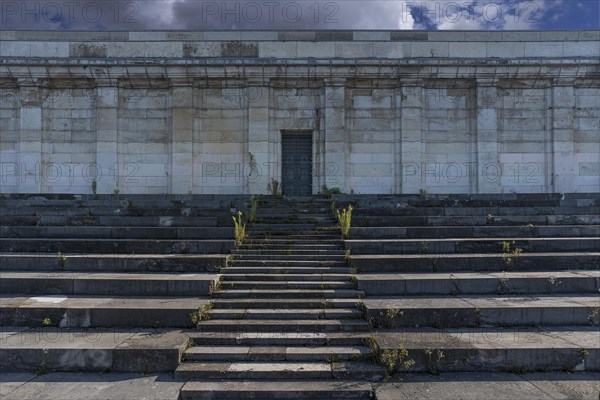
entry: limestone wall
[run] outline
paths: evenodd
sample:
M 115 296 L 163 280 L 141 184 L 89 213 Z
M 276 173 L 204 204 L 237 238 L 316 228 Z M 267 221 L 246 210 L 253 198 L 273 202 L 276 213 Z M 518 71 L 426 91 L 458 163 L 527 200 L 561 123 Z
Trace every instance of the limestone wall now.
M 0 193 L 64 192 L 69 193 L 221 193 L 225 194 L 266 193 L 270 179 L 281 179 L 281 134 L 292 130 L 313 132 L 313 192 L 325 184 L 348 193 L 415 193 L 421 190 L 436 193 L 600 192 L 600 39 L 598 31 L 560 32 L 81 32 L 18 32 L 0 31 Z

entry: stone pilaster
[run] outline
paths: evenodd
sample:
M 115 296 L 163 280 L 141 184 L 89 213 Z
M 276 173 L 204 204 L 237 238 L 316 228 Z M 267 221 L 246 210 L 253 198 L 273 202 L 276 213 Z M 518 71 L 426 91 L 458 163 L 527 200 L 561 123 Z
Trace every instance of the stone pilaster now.
M 423 82 L 408 80 L 402 82 L 401 89 L 402 98 L 401 117 L 401 167 L 397 172 L 401 177 L 401 189 L 402 193 L 416 193 L 422 188 L 425 183 L 422 179 L 421 171 L 423 158 L 423 147 L 425 142 L 422 136 L 422 118 L 423 96 Z
M 552 92 L 551 96 L 552 116 L 551 124 L 548 128 L 552 130 L 552 137 L 553 169 L 553 178 L 554 188 L 556 188 L 561 192 L 573 193 L 577 192 L 578 178 L 578 162 L 575 145 L 576 141 L 574 126 L 577 118 L 575 113 L 576 109 L 576 95 L 573 83 L 556 81 L 555 86 L 551 88 Z
M 193 117 L 194 113 L 193 96 L 193 88 L 186 82 L 179 83 L 174 80 L 172 91 L 172 147 L 170 193 L 179 194 L 186 194 L 192 191 L 193 149 Z
M 19 178 L 17 185 L 18 193 L 37 193 L 41 192 L 44 169 L 42 162 L 42 122 L 41 89 L 37 81 L 27 80 L 19 80 L 20 96 L 19 129 L 20 129 L 18 158 Z
M 497 90 L 493 81 L 483 80 L 478 80 L 476 90 L 477 104 L 476 102 L 477 120 L 475 140 L 476 141 L 477 163 L 476 168 L 472 168 L 473 178 L 476 182 L 477 193 L 500 193 L 502 185 L 502 166 L 499 159 L 498 130 L 498 116 L 497 111 L 500 104 L 497 95 Z
M 248 180 L 248 191 L 252 194 L 268 194 L 268 185 L 272 178 L 281 181 L 276 175 L 278 169 L 272 166 L 269 150 L 270 146 L 269 137 L 269 90 L 268 83 L 259 80 L 255 81 L 249 81 L 247 85 L 248 97 L 248 150 L 247 165 L 242 169 Z
M 114 192 L 118 187 L 118 176 L 120 168 L 118 164 L 117 152 L 118 126 L 118 87 L 107 82 L 102 81 L 98 81 L 97 94 L 97 133 L 96 160 L 98 176 L 96 180 L 96 193 L 101 194 L 109 194 Z
M 323 184 L 329 187 L 339 187 L 344 193 L 350 193 L 351 189 L 351 184 L 348 178 L 351 175 L 349 169 L 348 159 L 350 152 L 350 146 L 349 137 L 346 131 L 346 115 L 345 92 L 346 78 L 326 78 L 325 83 L 324 116 L 324 125 L 323 129 L 325 146 L 325 151 L 323 155 L 324 169 L 324 177 L 321 179 Z

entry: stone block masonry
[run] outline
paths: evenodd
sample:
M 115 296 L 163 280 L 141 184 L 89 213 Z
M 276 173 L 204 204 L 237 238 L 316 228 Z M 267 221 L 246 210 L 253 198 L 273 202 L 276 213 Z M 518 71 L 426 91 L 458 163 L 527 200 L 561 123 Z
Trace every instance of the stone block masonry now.
M 0 193 L 246 194 L 267 192 L 270 181 L 282 179 L 281 135 L 289 132 L 311 132 L 313 140 L 312 191 L 317 194 L 324 184 L 354 194 L 428 193 L 600 192 L 600 102 L 599 39 L 596 31 L 548 32 L 453 32 L 452 36 L 429 31 L 413 35 L 390 31 L 322 32 L 146 32 L 87 34 L 85 43 L 68 32 L 3 32 L 0 50 Z

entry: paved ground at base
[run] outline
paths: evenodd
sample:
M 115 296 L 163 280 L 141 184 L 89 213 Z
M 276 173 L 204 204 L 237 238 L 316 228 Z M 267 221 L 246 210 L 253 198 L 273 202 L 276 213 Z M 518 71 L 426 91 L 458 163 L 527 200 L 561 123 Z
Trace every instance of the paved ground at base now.
M 600 400 L 600 373 L 580 373 L 576 374 L 562 373 L 535 373 L 519 375 L 503 373 L 450 373 L 437 376 L 417 374 L 407 374 L 394 377 L 377 389 L 376 394 L 377 400 L 439 400 L 443 399 L 452 400 L 479 400 L 483 399 L 510 400 Z
M 387 382 L 379 385 L 376 391 L 377 400 L 478 400 L 490 398 L 497 400 L 598 400 L 600 391 L 600 373 L 538 373 L 519 375 L 500 373 L 495 374 L 459 373 L 455 374 L 443 374 L 438 376 L 418 374 L 399 375 Z M 0 378 L 0 398 L 4 400 L 119 400 L 127 398 L 129 400 L 177 400 L 184 382 L 174 380 L 171 374 L 152 374 L 146 375 L 127 373 L 52 373 L 40 376 L 30 373 L 1 373 Z

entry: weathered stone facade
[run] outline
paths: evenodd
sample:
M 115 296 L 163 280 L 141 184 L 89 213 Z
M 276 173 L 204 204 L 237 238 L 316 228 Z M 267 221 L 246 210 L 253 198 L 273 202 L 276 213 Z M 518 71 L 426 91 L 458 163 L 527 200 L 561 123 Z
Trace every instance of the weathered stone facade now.
M 313 139 L 313 193 L 325 185 L 350 193 L 413 193 L 423 190 L 433 193 L 600 192 L 600 31 L 541 32 L 4 32 L 0 32 L 0 193 L 66 192 L 71 193 L 266 193 L 270 179 L 281 180 L 281 135 L 290 132 L 311 132 Z

